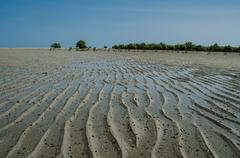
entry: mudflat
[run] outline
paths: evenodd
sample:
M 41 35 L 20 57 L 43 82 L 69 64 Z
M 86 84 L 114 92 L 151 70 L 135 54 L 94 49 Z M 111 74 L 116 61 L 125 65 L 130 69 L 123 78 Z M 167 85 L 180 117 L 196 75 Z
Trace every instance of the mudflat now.
M 41 49 L 0 49 L 0 157 L 14 158 L 29 157 L 74 157 L 115 158 L 119 157 L 128 158 L 145 158 L 174 157 L 200 158 L 209 157 L 236 158 L 240 157 L 240 55 L 236 53 L 230 53 L 226 55 L 219 53 L 190 52 L 186 54 L 166 51 L 155 52 L 103 51 L 70 51 L 64 50 L 52 51 Z

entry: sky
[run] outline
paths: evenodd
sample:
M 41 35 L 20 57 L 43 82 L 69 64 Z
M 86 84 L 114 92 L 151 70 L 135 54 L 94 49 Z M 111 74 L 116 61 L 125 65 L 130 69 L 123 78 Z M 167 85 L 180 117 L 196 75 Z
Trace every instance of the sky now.
M 60 42 L 63 47 L 74 47 L 77 40 L 85 40 L 88 46 L 97 47 L 102 47 L 106 45 L 109 47 L 115 44 L 134 43 L 146 42 L 147 43 L 157 43 L 164 42 L 170 44 L 183 43 L 187 41 L 191 41 L 197 44 L 209 45 L 215 43 L 222 45 L 227 45 L 240 46 L 240 0 L 157 0 L 64 0 L 0 0 L 0 48 L 6 48 L 27 47 L 44 48 L 48 47 L 54 42 Z

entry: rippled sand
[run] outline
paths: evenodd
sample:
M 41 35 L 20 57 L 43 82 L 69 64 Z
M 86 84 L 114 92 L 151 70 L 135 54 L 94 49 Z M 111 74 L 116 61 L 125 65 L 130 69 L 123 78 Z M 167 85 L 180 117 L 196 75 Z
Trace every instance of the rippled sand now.
M 198 158 L 211 157 L 234 158 L 240 157 L 240 58 L 239 54 L 218 55 L 201 53 L 197 54 L 193 53 L 185 54 L 178 53 L 130 52 L 91 52 L 59 51 L 51 52 L 47 50 L 29 50 L 1 49 L 0 54 L 0 157 L 16 158 L 27 157 L 75 157 L 114 158 L 120 157 L 127 158 L 141 158 L 179 157 Z

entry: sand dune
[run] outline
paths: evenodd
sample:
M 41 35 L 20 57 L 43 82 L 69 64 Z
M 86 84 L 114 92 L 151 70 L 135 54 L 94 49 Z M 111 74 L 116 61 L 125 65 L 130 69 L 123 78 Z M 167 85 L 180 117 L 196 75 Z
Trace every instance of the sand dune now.
M 212 56 L 192 54 L 184 54 L 186 60 L 178 59 L 173 65 L 174 53 L 165 54 L 147 53 L 141 53 L 136 56 L 137 52 L 74 52 L 62 51 L 50 52 L 46 50 L 0 50 L 0 157 L 14 158 L 29 157 L 76 157 L 113 158 L 117 157 L 130 158 L 141 158 L 177 157 L 196 158 L 212 157 L 221 158 L 240 158 L 240 73 L 239 69 L 240 57 L 235 55 L 221 56 Z M 224 61 L 222 66 L 220 60 Z

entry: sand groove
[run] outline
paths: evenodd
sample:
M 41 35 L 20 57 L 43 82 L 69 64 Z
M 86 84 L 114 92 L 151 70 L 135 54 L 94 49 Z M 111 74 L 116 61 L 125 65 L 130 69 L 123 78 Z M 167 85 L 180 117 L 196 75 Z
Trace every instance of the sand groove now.
M 80 54 L 74 54 L 64 55 L 65 60 L 59 63 L 52 59 L 52 64 L 40 58 L 41 64 L 36 63 L 35 67 L 29 67 L 24 64 L 20 67 L 12 66 L 0 66 L 0 157 L 17 158 L 33 157 L 96 158 L 113 158 L 117 157 L 130 158 L 148 158 L 171 157 L 198 158 L 209 157 L 224 158 L 228 157 L 235 158 L 240 157 L 240 73 L 236 71 L 219 71 L 208 69 L 206 74 L 204 67 L 174 66 L 160 64 L 136 57 L 124 57 L 116 53 L 104 54 L 104 57 L 96 53 L 89 56 L 85 51 Z

